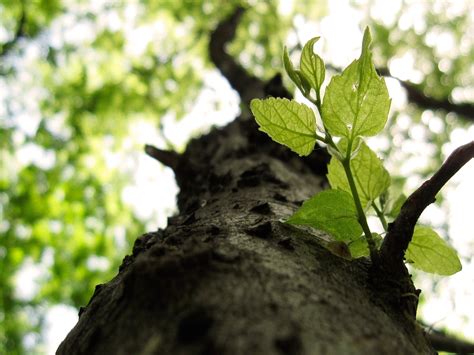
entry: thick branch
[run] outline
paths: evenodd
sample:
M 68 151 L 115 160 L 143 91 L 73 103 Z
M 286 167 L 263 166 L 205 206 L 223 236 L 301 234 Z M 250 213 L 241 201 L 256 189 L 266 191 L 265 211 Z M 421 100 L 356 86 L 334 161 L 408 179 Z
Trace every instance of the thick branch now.
M 415 225 L 421 214 L 427 206 L 435 201 L 435 196 L 451 177 L 474 156 L 474 141 L 471 142 L 457 148 L 447 159 L 436 173 L 430 179 L 425 182 L 414 192 L 409 197 L 403 205 L 399 214 L 392 224 L 390 224 L 388 233 L 384 240 L 380 251 L 381 261 L 384 265 L 387 271 L 396 273 L 403 265 L 404 254 L 412 237 Z
M 458 339 L 449 336 L 443 333 L 436 332 L 428 334 L 428 338 L 430 342 L 434 349 L 438 351 L 450 352 L 465 355 L 474 353 L 474 344 Z
M 474 105 L 469 103 L 453 103 L 448 98 L 444 99 L 438 99 L 427 95 L 419 88 L 414 84 L 408 81 L 404 81 L 392 75 L 387 68 L 378 68 L 377 71 L 382 75 L 390 77 L 397 80 L 406 91 L 407 92 L 408 100 L 421 108 L 434 110 L 441 109 L 448 112 L 452 112 L 462 116 L 466 119 L 474 122 Z
M 234 38 L 238 24 L 245 10 L 241 7 L 237 7 L 228 19 L 221 22 L 212 33 L 210 38 L 209 49 L 210 58 L 223 75 L 228 80 L 230 84 L 238 93 L 243 103 L 248 104 L 252 98 L 262 97 L 264 92 L 264 83 L 259 79 L 251 75 L 230 55 L 226 51 L 226 45 Z

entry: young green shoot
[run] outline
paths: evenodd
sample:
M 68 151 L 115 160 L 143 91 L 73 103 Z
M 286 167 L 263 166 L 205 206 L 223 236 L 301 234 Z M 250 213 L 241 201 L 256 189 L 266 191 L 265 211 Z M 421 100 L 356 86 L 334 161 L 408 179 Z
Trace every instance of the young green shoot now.
M 364 33 L 361 55 L 339 74 L 332 77 L 324 92 L 324 98 L 321 94 L 326 75 L 324 62 L 314 51 L 314 45 L 320 37 L 309 40 L 303 47 L 298 70 L 294 66 L 285 47 L 283 58 L 285 71 L 301 93 L 319 113 L 323 124 L 322 128 L 317 127 L 313 109 L 302 103 L 282 98 L 253 99 L 249 106 L 261 130 L 266 133 L 275 141 L 289 148 L 300 156 L 306 156 L 312 153 L 317 141 L 324 143 L 331 156 L 327 176 L 331 189 L 320 192 L 308 200 L 286 221 L 290 224 L 305 225 L 325 231 L 338 242 L 346 243 L 353 258 L 370 256 L 373 262 L 378 258 L 382 236 L 371 231 L 367 221 L 367 213 L 376 213 L 386 233 L 388 229 L 388 220 L 396 216 L 404 200 L 387 201 L 390 184 L 390 176 L 383 163 L 364 141 L 366 137 L 375 136 L 383 130 L 387 120 L 391 102 L 385 82 L 377 73 L 372 60 L 370 31 L 367 27 Z M 426 227 L 416 227 L 404 258 L 416 267 L 427 272 L 449 275 L 457 272 L 462 268 L 457 254 L 435 231 Z

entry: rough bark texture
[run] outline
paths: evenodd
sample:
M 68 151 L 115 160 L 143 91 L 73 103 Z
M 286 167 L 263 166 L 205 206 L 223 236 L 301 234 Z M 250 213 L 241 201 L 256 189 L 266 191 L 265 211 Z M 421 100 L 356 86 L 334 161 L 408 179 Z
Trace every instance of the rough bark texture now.
M 181 189 L 179 199 L 180 215 L 170 218 L 167 229 L 143 235 L 136 241 L 132 256 L 126 257 L 118 275 L 109 283 L 98 286 L 88 306 L 81 311 L 79 322 L 58 349 L 59 354 L 426 354 L 433 353 L 418 326 L 381 299 L 369 282 L 370 265 L 367 259 L 348 261 L 333 254 L 324 247 L 327 236 L 321 233 L 301 231 L 278 221 L 292 213 L 303 200 L 325 187 L 324 173 L 327 157 L 323 150 L 311 160 L 302 160 L 259 133 L 253 121 L 240 119 L 228 126 L 192 142 L 176 167 L 176 177 Z

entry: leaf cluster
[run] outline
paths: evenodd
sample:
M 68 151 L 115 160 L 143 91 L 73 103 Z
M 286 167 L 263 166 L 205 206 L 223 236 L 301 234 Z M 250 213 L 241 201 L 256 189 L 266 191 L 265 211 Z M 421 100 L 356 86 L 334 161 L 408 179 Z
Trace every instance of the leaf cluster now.
M 315 114 L 312 108 L 296 101 L 278 98 L 254 99 L 251 103 L 251 109 L 261 130 L 266 133 L 275 141 L 286 146 L 302 157 L 311 154 L 317 141 L 325 144 L 331 156 L 327 177 L 332 188 L 319 193 L 309 199 L 286 221 L 291 224 L 310 226 L 327 232 L 338 242 L 346 243 L 353 258 L 369 256 L 376 257 L 385 233 L 379 234 L 371 232 L 367 222 L 367 215 L 371 213 L 377 216 L 387 232 L 390 219 L 396 217 L 404 200 L 403 196 L 396 198 L 390 196 L 391 179 L 382 162 L 365 142 L 365 138 L 379 134 L 386 124 L 391 102 L 384 79 L 377 74 L 372 60 L 370 31 L 367 27 L 364 33 L 361 55 L 339 74 L 332 77 L 322 96 L 322 87 L 325 81 L 325 66 L 323 60 L 312 50 L 319 37 L 309 40 L 302 49 L 299 69 L 295 69 L 285 48 L 283 62 L 287 74 L 308 101 L 312 103 L 321 116 L 323 127 L 317 127 Z M 415 267 L 424 271 L 444 275 L 451 275 L 461 270 L 461 264 L 455 251 L 432 228 L 416 227 L 404 258 Z

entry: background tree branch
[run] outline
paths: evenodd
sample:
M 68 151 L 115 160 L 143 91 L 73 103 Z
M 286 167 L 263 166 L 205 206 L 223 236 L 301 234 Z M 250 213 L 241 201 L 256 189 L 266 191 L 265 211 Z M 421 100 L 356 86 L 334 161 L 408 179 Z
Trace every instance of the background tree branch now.
M 427 335 L 430 342 L 433 347 L 438 351 L 442 351 L 454 353 L 460 355 L 466 355 L 474 353 L 474 344 L 454 337 L 447 334 L 443 332 L 435 330 L 430 330 L 432 331 L 427 331 Z
M 449 100 L 449 98 L 439 99 L 432 97 L 426 94 L 417 86 L 409 81 L 405 81 L 391 74 L 388 68 L 384 67 L 376 69 L 378 73 L 383 76 L 392 78 L 398 81 L 402 87 L 406 90 L 408 101 L 423 109 L 428 109 L 435 110 L 440 109 L 448 112 L 452 112 L 457 114 L 464 119 L 469 121 L 474 122 L 474 104 L 468 103 L 454 103 Z M 340 73 L 343 70 L 330 64 L 325 64 L 327 68 Z
M 0 58 L 1 58 L 7 55 L 14 47 L 21 38 L 25 36 L 26 15 L 26 11 L 24 2 L 22 0 L 21 2 L 21 11 L 18 22 L 17 28 L 14 35 L 12 39 L 3 44 L 0 48 Z
M 457 114 L 469 121 L 474 122 L 474 105 L 470 103 L 454 103 L 449 100 L 449 98 L 439 99 L 432 97 L 426 94 L 417 86 L 411 82 L 402 80 L 391 74 L 388 68 L 377 68 L 377 70 L 381 75 L 392 78 L 398 81 L 402 87 L 406 90 L 408 101 L 424 109 L 441 109 L 448 112 L 452 112 Z
M 236 29 L 240 20 L 246 10 L 241 7 L 237 7 L 234 11 L 228 18 L 221 22 L 211 34 L 209 46 L 209 52 L 210 58 L 215 65 L 230 84 L 238 93 L 244 105 L 248 106 L 251 99 L 263 96 L 264 88 L 264 83 L 259 79 L 249 74 L 240 64 L 236 62 L 234 58 L 226 52 L 226 45 L 235 37 Z

